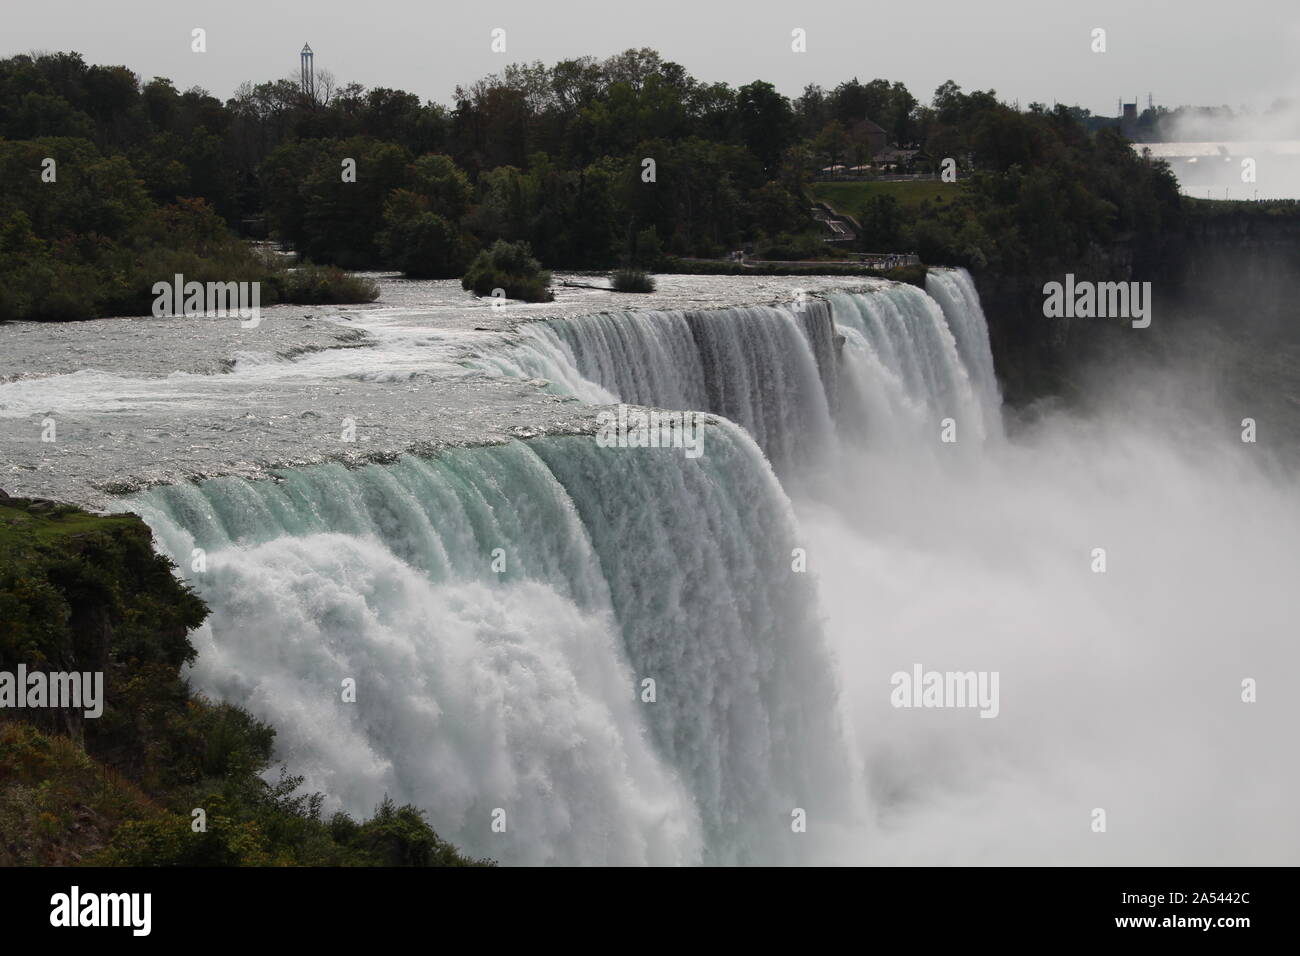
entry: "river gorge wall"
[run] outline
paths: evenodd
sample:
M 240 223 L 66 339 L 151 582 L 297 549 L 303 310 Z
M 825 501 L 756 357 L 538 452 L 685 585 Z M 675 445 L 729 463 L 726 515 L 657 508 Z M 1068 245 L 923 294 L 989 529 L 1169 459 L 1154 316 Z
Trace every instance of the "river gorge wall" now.
M 1213 320 L 1228 327 L 1238 324 L 1293 336 L 1300 321 L 1300 212 L 1284 207 L 1272 211 L 1243 209 L 1212 210 L 1189 217 L 1180 229 L 1147 238 L 1127 237 L 1107 247 L 1094 246 L 1070 264 L 1019 275 L 971 270 L 989 321 L 989 335 L 1004 397 L 1011 406 L 1025 406 L 1046 398 L 1078 399 L 1082 388 L 1081 377 L 1088 367 L 1131 349 L 1148 355 L 1164 347 L 1193 321 Z M 1150 330 L 1132 330 L 1125 320 L 1044 316 L 1044 284 L 1063 281 L 1066 273 L 1095 282 L 1151 282 L 1154 316 Z

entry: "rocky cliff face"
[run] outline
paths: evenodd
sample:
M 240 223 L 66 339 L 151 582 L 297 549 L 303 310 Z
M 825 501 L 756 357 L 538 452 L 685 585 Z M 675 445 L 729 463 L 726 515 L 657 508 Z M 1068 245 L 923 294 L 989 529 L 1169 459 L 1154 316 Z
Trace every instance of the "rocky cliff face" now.
M 1079 369 L 1115 348 L 1142 351 L 1176 333 L 1189 320 L 1212 317 L 1219 321 L 1248 321 L 1256 330 L 1284 331 L 1300 323 L 1300 210 L 1227 209 L 1190 216 L 1183 230 L 1145 240 L 1128 239 L 1105 248 L 1095 247 L 1073 266 L 1016 275 L 973 272 L 988 321 L 997 370 L 1008 404 L 1022 406 L 1046 397 L 1073 398 L 1077 391 Z M 1049 318 L 1043 315 L 1044 283 L 1063 280 L 1066 271 L 1095 282 L 1150 282 L 1154 311 L 1152 328 L 1136 331 L 1123 321 L 1089 318 Z

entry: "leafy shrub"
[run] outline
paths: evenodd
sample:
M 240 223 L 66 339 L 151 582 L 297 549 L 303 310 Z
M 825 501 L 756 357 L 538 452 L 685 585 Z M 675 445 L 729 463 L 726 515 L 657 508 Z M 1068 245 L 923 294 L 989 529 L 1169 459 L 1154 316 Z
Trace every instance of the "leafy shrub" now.
M 624 268 L 613 272 L 611 279 L 611 285 L 614 291 L 630 293 L 647 293 L 654 292 L 656 287 L 654 279 L 643 271 L 631 268 Z
M 359 303 L 375 301 L 379 294 L 379 288 L 375 280 L 348 273 L 334 266 L 321 266 L 308 263 L 274 274 L 268 280 L 273 294 L 269 301 L 293 304 L 307 304 L 314 305 Z
M 525 242 L 508 242 L 498 239 L 491 247 L 480 252 L 469 266 L 462 280 L 462 287 L 481 296 L 492 294 L 494 289 L 501 288 L 507 297 L 530 302 L 550 302 L 554 297 L 549 288 L 551 276 L 532 255 L 530 246 Z
M 354 850 L 366 855 L 375 865 L 413 867 L 481 865 L 490 861 L 472 861 L 460 855 L 455 848 L 441 839 L 425 821 L 423 812 L 414 806 L 397 807 L 386 795 L 372 818 L 353 829 L 340 822 L 333 822 L 334 833 L 348 834 L 348 844 Z

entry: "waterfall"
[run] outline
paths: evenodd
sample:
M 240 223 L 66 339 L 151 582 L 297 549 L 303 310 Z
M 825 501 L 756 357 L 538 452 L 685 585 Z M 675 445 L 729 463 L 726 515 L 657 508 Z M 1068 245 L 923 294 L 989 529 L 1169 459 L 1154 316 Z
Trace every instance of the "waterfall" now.
M 200 690 L 247 707 L 278 729 L 278 756 L 353 814 L 368 814 L 384 795 L 426 808 L 437 831 L 468 851 L 514 863 L 729 863 L 798 861 L 789 819 L 797 806 L 817 820 L 843 819 L 853 799 L 832 668 L 820 631 L 814 583 L 790 564 L 799 539 L 788 501 L 758 448 L 743 431 L 726 422 L 707 428 L 704 457 L 692 461 L 673 449 L 601 449 L 586 435 L 469 449 L 350 470 L 334 465 L 284 469 L 277 480 L 219 479 L 149 490 L 132 502 L 214 612 L 195 639 L 200 653 L 192 676 Z M 505 809 L 507 832 L 491 833 L 492 813 Z M 342 700 L 343 681 L 355 681 L 355 704 Z M 195 549 L 201 549 L 205 570 L 193 572 Z
M 745 428 L 781 470 L 816 456 L 832 441 L 834 432 L 828 390 L 834 383 L 834 342 L 827 303 L 813 299 L 797 311 L 795 307 L 757 306 L 695 311 L 655 311 L 610 313 L 524 324 L 516 347 L 487 354 L 472 363 L 475 367 L 516 377 L 546 379 L 555 390 L 597 404 L 622 402 L 674 409 L 706 411 L 725 416 Z
M 271 479 L 220 478 L 150 489 L 130 500 L 213 612 L 194 638 L 199 652 L 191 677 L 201 691 L 246 707 L 278 730 L 277 756 L 335 807 L 364 816 L 386 795 L 424 808 L 437 832 L 470 853 L 519 864 L 708 864 L 805 862 L 861 816 L 864 789 L 814 575 L 803 570 L 807 545 L 777 474 L 828 460 L 822 453 L 845 441 L 886 452 L 935 443 L 940 419 L 954 418 L 964 440 L 975 444 L 999 436 L 998 398 L 984 321 L 968 275 L 932 271 L 927 290 L 892 284 L 792 305 L 603 314 L 522 324 L 510 342 L 472 360 L 482 371 L 530 379 L 594 405 L 622 402 L 713 412 L 698 460 L 671 448 L 605 448 L 591 435 L 553 436 L 349 468 L 333 464 L 279 469 Z M 505 811 L 505 833 L 491 830 L 495 812 Z M 807 835 L 791 828 L 799 812 L 809 821 Z M 857 472 L 838 491 L 856 494 Z
M 931 269 L 926 275 L 926 292 L 940 304 L 946 323 L 953 334 L 961 359 L 971 378 L 976 395 L 981 405 L 982 421 L 988 435 L 995 438 L 1001 435 L 1001 396 L 995 373 L 987 323 L 974 282 L 966 269 Z
M 940 301 L 915 286 L 898 284 L 869 294 L 836 293 L 828 296 L 836 325 L 845 338 L 837 420 L 844 430 L 877 449 L 931 445 L 943 419 L 953 419 L 960 443 L 976 446 L 1001 434 L 1000 403 L 984 319 L 968 275 L 962 270 L 930 271 L 926 286 Z
M 596 405 L 618 402 L 711 412 L 734 420 L 749 432 L 783 476 L 799 463 L 815 460 L 832 445 L 837 434 L 876 444 L 915 443 L 919 434 L 935 435 L 943 418 L 953 418 L 962 440 L 974 445 L 1001 435 L 1000 402 L 985 319 L 971 278 L 964 269 L 932 269 L 924 289 L 893 283 L 868 292 L 834 293 L 802 304 L 689 311 L 618 312 L 524 324 L 513 347 L 489 351 L 468 363 L 492 374 L 547 381 L 549 389 Z

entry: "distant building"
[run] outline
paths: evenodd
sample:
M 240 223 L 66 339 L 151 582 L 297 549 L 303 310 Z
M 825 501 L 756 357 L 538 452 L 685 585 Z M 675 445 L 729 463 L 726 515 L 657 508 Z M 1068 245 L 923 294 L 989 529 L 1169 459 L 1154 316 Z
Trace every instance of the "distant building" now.
M 1138 120 L 1137 103 L 1124 103 L 1122 106 L 1122 114 L 1120 122 L 1120 126 L 1122 134 L 1129 139 L 1133 139 L 1137 132 Z
M 855 147 L 860 147 L 862 154 L 866 157 L 873 157 L 888 145 L 888 135 L 884 129 L 867 117 L 851 125 L 848 132 L 850 140 Z
M 914 149 L 903 149 L 896 146 L 889 146 L 876 153 L 873 160 L 877 167 L 893 167 L 898 173 L 911 166 L 919 151 Z

